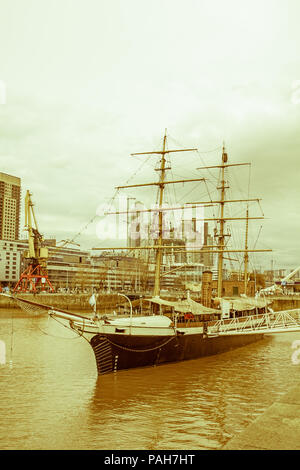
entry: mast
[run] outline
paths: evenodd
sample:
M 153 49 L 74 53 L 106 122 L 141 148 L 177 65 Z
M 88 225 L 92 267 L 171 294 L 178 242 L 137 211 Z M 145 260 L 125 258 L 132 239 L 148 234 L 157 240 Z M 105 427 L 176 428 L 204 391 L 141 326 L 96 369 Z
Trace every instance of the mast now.
M 161 251 L 163 232 L 163 212 L 160 209 L 158 215 L 159 219 L 158 223 L 159 225 L 159 230 L 157 244 L 158 249 L 156 251 L 155 276 L 154 289 L 153 296 L 159 296 L 160 292 L 160 274 L 162 258 L 162 249 Z M 166 158 L 165 160 L 166 138 L 166 132 L 163 141 L 163 147 L 161 160 L 160 173 L 159 199 L 159 209 L 162 208 L 164 191 L 165 168 Z
M 247 295 L 248 273 L 248 263 L 249 259 L 248 250 L 248 237 L 249 213 L 249 209 L 247 204 L 246 215 L 246 225 L 245 244 L 244 264 L 244 294 Z
M 250 217 L 247 203 L 247 210 L 246 217 L 224 217 L 224 211 L 225 203 L 246 202 L 254 201 L 259 202 L 260 199 L 241 199 L 225 200 L 225 190 L 229 187 L 225 185 L 225 168 L 236 166 L 250 165 L 250 163 L 227 164 L 228 156 L 223 144 L 222 155 L 222 164 L 197 168 L 199 170 L 213 168 L 221 168 L 221 185 L 216 189 L 220 189 L 220 197 L 218 201 L 209 201 L 213 204 L 217 202 L 220 206 L 220 216 L 215 220 L 218 220 L 220 225 L 218 237 L 218 281 L 217 296 L 222 298 L 223 272 L 223 267 L 224 253 L 229 252 L 233 252 L 236 250 L 225 250 L 225 237 L 229 235 L 224 234 L 225 225 L 225 221 L 230 220 L 242 220 L 246 219 L 246 231 L 245 250 L 237 250 L 244 253 L 244 282 L 245 292 L 246 294 L 248 271 L 249 251 L 254 251 L 248 249 L 248 224 Z M 265 250 L 257 250 L 261 252 Z M 252 217 L 255 219 L 259 217 Z M 195 202 L 190 204 L 196 204 Z
M 273 250 L 248 250 L 248 223 L 249 219 L 262 219 L 265 217 L 249 217 L 248 205 L 247 210 L 246 217 L 224 217 L 225 207 L 225 203 L 234 203 L 255 201 L 259 203 L 260 199 L 226 199 L 225 194 L 227 188 L 225 178 L 225 171 L 228 167 L 250 165 L 250 163 L 239 163 L 227 164 L 228 156 L 223 144 L 222 153 L 222 161 L 220 165 L 208 166 L 197 168 L 197 170 L 221 168 L 221 174 L 220 187 L 216 188 L 220 191 L 220 197 L 216 200 L 185 203 L 195 207 L 201 205 L 205 207 L 209 207 L 216 204 L 220 205 L 220 213 L 218 217 L 208 218 L 201 218 L 202 221 L 211 221 L 216 220 L 219 224 L 219 233 L 216 234 L 217 241 L 217 245 L 206 245 L 204 251 L 202 246 L 196 247 L 189 253 L 213 253 L 218 254 L 218 283 L 217 296 L 222 298 L 223 284 L 223 263 L 225 253 L 245 253 L 244 257 L 245 269 L 245 293 L 247 286 L 248 262 L 248 252 L 268 252 Z M 142 210 L 138 212 L 158 212 L 158 236 L 154 245 L 130 247 L 105 247 L 91 248 L 94 250 L 118 250 L 122 249 L 139 250 L 155 250 L 155 278 L 153 296 L 160 296 L 160 285 L 162 258 L 163 249 L 171 248 L 175 252 L 181 252 L 183 246 L 179 245 L 163 245 L 163 215 L 167 210 L 183 209 L 183 207 L 163 208 L 165 186 L 169 184 L 205 181 L 205 178 L 196 178 L 170 181 L 165 179 L 166 171 L 170 168 L 166 166 L 166 154 L 177 152 L 195 151 L 198 150 L 194 148 L 170 150 L 167 149 L 167 135 L 165 131 L 163 142 L 162 150 L 148 152 L 132 153 L 131 156 L 140 155 L 161 155 L 160 166 L 157 170 L 160 172 L 159 181 L 147 183 L 121 186 L 116 187 L 118 190 L 127 188 L 140 187 L 158 186 L 158 208 Z M 244 249 L 228 249 L 225 245 L 225 237 L 230 236 L 229 234 L 225 234 L 225 225 L 226 221 L 246 220 L 246 239 Z M 130 211 L 127 199 L 127 211 L 123 212 L 109 212 L 105 214 L 121 214 L 127 212 L 127 218 L 129 213 L 136 213 L 136 210 Z
M 127 218 L 127 222 L 126 220 L 127 226 L 127 247 L 130 248 L 131 246 L 131 241 L 129 235 L 129 219 L 128 214 L 130 213 L 129 210 L 129 201 L 131 200 L 135 200 L 135 198 L 131 197 L 127 197 L 127 212 L 126 210 Z
M 225 147 L 223 146 L 222 156 L 221 175 L 221 181 L 220 192 L 220 229 L 218 237 L 218 247 L 219 251 L 218 258 L 218 283 L 217 296 L 220 297 L 222 296 L 223 272 L 223 261 L 224 239 L 225 241 L 224 230 L 225 223 L 224 216 L 224 211 L 225 191 L 226 187 L 225 186 L 225 164 L 227 161 L 227 154 L 225 151 Z
M 165 130 L 163 142 L 163 147 L 161 151 L 143 152 L 131 154 L 134 155 L 138 155 L 161 154 L 161 164 L 159 169 L 160 173 L 160 177 L 158 182 L 154 182 L 142 184 L 131 185 L 121 186 L 117 187 L 117 189 L 155 185 L 159 186 L 159 206 L 157 211 L 158 213 L 158 238 L 156 243 L 154 247 L 156 249 L 155 272 L 154 290 L 153 295 L 158 297 L 160 293 L 160 273 L 162 261 L 162 255 L 163 225 L 163 205 L 164 189 L 166 184 L 186 182 L 204 181 L 204 178 L 199 178 L 187 180 L 181 180 L 167 181 L 165 180 L 166 166 L 166 153 L 178 152 L 193 151 L 198 150 L 194 148 L 188 149 L 182 149 L 168 150 L 166 149 L 167 135 Z

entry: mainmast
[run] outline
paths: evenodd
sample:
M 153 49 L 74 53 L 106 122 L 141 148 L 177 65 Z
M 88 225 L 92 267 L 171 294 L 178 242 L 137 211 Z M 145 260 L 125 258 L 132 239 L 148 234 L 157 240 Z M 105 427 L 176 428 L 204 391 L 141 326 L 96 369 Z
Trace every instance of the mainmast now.
M 225 185 L 225 164 L 228 158 L 223 145 L 222 157 L 221 174 L 221 183 L 220 189 L 220 231 L 218 237 L 218 247 L 219 251 L 218 256 L 218 283 L 217 296 L 220 297 L 222 296 L 223 266 L 223 254 L 225 237 L 224 234 L 224 228 L 225 224 L 224 215 L 225 193 L 226 186 Z
M 163 235 L 163 212 L 162 210 L 164 191 L 164 184 L 166 168 L 165 164 L 166 162 L 165 156 L 166 144 L 166 132 L 163 140 L 163 149 L 161 155 L 160 177 L 159 196 L 159 202 L 158 225 L 159 223 L 158 233 L 157 248 L 156 253 L 155 274 L 154 289 L 153 296 L 159 296 L 160 292 L 160 274 L 162 258 L 162 250 L 161 250 Z
M 240 199 L 226 200 L 224 191 L 230 187 L 226 186 L 225 175 L 225 169 L 229 167 L 237 166 L 250 165 L 250 163 L 241 163 L 227 164 L 228 156 L 223 145 L 222 154 L 222 164 L 220 165 L 208 166 L 197 168 L 199 170 L 214 168 L 221 168 L 221 174 L 220 187 L 216 188 L 220 190 L 220 196 L 218 201 L 209 201 L 212 203 L 216 203 L 220 205 L 220 216 L 216 219 L 219 223 L 219 233 L 217 234 L 218 242 L 218 269 L 217 267 L 218 275 L 217 297 L 222 297 L 223 289 L 223 267 L 224 253 L 235 252 L 244 252 L 244 281 L 245 293 L 246 295 L 248 272 L 249 252 L 260 251 L 272 251 L 270 250 L 248 250 L 248 225 L 249 219 L 258 219 L 264 217 L 249 217 L 248 204 L 247 207 L 246 217 L 224 217 L 224 212 L 225 204 L 228 203 L 259 201 L 259 199 Z M 228 220 L 246 220 L 246 231 L 245 250 L 227 250 L 225 246 L 225 237 L 230 235 L 225 234 L 225 222 Z M 194 202 L 193 204 L 198 204 L 201 202 Z M 205 219 L 208 220 L 215 220 L 213 219 Z

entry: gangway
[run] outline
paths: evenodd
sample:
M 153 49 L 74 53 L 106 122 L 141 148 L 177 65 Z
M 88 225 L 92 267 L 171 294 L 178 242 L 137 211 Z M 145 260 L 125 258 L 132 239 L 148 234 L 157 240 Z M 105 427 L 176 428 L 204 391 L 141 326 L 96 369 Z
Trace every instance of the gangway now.
M 210 336 L 231 335 L 250 334 L 256 334 L 260 333 L 267 334 L 271 334 L 287 332 L 293 332 L 300 331 L 300 309 L 294 309 L 290 310 L 280 311 L 275 312 L 230 319 L 219 320 L 216 322 L 210 322 L 207 326 L 207 335 Z

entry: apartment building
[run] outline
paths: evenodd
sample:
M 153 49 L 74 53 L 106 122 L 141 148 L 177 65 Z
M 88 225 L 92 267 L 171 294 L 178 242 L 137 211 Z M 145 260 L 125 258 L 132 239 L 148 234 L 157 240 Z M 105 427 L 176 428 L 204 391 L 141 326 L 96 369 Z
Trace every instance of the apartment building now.
M 0 173 L 0 240 L 16 240 L 19 238 L 20 222 L 20 210 L 21 188 L 21 182 L 20 178 L 10 175 L 4 173 Z

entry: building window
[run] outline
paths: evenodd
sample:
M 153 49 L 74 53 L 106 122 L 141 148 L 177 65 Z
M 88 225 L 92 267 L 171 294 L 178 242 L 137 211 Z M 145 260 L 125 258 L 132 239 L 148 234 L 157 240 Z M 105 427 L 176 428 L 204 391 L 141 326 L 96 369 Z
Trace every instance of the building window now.
M 233 296 L 238 296 L 239 294 L 239 287 L 237 286 L 233 286 Z

